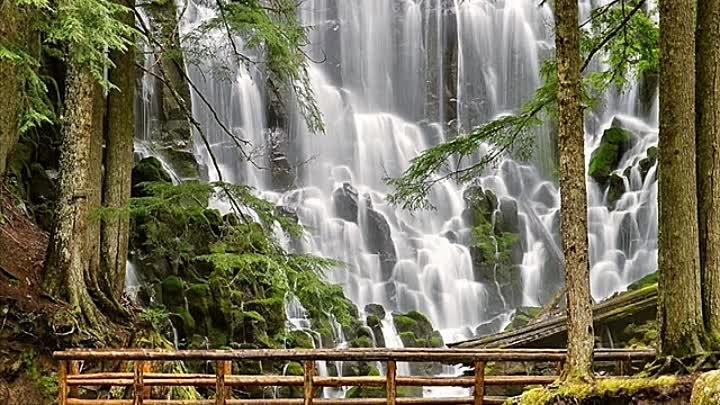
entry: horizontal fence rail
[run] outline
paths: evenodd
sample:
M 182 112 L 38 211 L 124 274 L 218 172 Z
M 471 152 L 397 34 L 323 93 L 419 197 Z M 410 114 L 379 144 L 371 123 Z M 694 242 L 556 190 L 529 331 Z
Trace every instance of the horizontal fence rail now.
M 151 350 L 72 350 L 54 353 L 55 359 L 59 361 L 59 405 L 302 405 L 323 404 L 327 405 L 422 404 L 442 405 L 449 404 L 493 405 L 503 403 L 508 398 L 485 395 L 487 386 L 528 386 L 553 384 L 558 375 L 485 375 L 488 362 L 511 362 L 554 363 L 559 373 L 566 357 L 566 350 L 526 349 L 501 350 L 441 349 L 360 349 L 314 350 L 163 351 Z M 318 361 L 363 361 L 385 363 L 386 376 L 327 377 L 315 375 Z M 397 376 L 397 362 L 413 362 L 473 365 L 475 375 L 453 377 Z M 232 375 L 232 364 L 237 361 L 295 361 L 303 363 L 303 376 L 267 375 Z M 233 397 L 233 389 L 243 387 L 302 387 L 302 398 L 260 399 L 237 399 Z M 398 397 L 398 387 L 459 387 L 470 388 L 471 396 L 450 398 L 410 398 Z M 621 373 L 633 362 L 648 362 L 655 358 L 655 351 L 599 350 L 594 353 L 595 362 L 619 362 Z M 315 398 L 316 389 L 326 387 L 380 387 L 385 389 L 386 398 Z M 214 393 L 214 399 L 185 400 L 151 399 L 152 387 L 185 387 L 206 388 Z M 154 364 L 172 361 L 201 361 L 214 362 L 216 372 L 212 374 L 180 374 L 152 372 Z M 79 387 L 119 387 L 132 388 L 132 399 L 96 399 L 78 398 Z M 132 372 L 108 372 L 80 373 L 80 364 L 87 361 L 115 361 L 132 363 Z

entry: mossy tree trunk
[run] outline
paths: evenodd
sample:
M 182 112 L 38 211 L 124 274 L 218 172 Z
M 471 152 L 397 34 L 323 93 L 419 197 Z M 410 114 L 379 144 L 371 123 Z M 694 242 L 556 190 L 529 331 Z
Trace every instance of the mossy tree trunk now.
M 135 117 L 134 113 L 135 59 L 134 48 L 124 52 L 113 51 L 111 58 L 115 66 L 110 72 L 109 80 L 119 88 L 110 92 L 108 99 L 105 163 L 105 169 L 103 185 L 103 206 L 112 209 L 122 209 L 128 207 L 131 193 L 131 176 L 133 161 L 133 149 Z M 124 290 L 125 284 L 126 262 L 128 255 L 129 218 L 122 216 L 113 216 L 102 223 L 101 242 L 101 271 L 107 279 L 113 300 L 119 300 Z M 126 24 L 133 25 L 133 15 L 129 13 L 124 16 Z M 125 6 L 133 6 L 128 1 Z
M 659 82 L 660 112 L 658 181 L 659 227 L 659 288 L 658 321 L 660 326 L 659 347 L 661 354 L 680 356 L 699 350 L 704 332 L 702 314 L 698 228 L 695 145 L 695 22 L 696 0 L 665 0 L 660 3 L 660 33 L 661 69 Z
M 580 56 L 580 34 L 578 26 L 579 13 L 577 0 L 556 0 L 555 7 L 557 63 L 558 67 L 558 101 L 559 113 L 558 132 L 560 171 L 561 205 L 563 250 L 565 258 L 565 274 L 567 293 L 568 333 L 568 357 L 563 376 L 566 381 L 586 381 L 592 379 L 592 362 L 594 339 L 588 256 L 587 203 L 584 150 L 584 135 L 583 114 L 580 104 L 581 87 Z
M 704 322 L 708 332 L 720 338 L 720 0 L 704 0 L 698 3 L 698 23 L 696 39 L 696 106 L 698 206 L 700 259 L 700 266 L 702 281 L 702 297 Z
M 98 169 L 94 166 L 98 158 L 97 121 L 97 100 L 99 87 L 87 68 L 76 65 L 71 62 L 68 67 L 64 113 L 63 138 L 60 159 L 59 192 L 56 216 L 46 263 L 45 288 L 50 295 L 66 300 L 72 308 L 80 314 L 86 325 L 101 333 L 106 319 L 98 310 L 90 295 L 88 286 L 92 288 L 92 277 L 95 249 L 93 231 L 94 226 L 90 218 L 91 211 L 97 198 L 94 194 L 99 192 L 97 181 Z
M 4 99 L 0 103 L 0 179 L 4 175 L 7 163 L 7 159 L 12 149 L 17 142 L 19 133 L 18 122 L 20 110 L 20 95 L 22 79 L 16 64 L 0 59 L 0 93 Z M 18 47 L 22 37 L 23 13 L 14 0 L 0 1 L 0 46 L 13 50 Z

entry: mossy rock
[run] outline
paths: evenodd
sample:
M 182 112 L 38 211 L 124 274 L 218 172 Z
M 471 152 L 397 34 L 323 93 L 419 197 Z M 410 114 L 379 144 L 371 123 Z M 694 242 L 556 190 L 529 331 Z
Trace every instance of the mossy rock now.
M 193 153 L 186 150 L 182 150 L 172 147 L 168 147 L 160 151 L 160 153 L 177 175 L 179 177 L 183 179 L 199 179 L 200 175 L 200 167 Z
M 646 157 L 640 160 L 638 164 L 643 181 L 645 180 L 647 175 L 652 168 L 656 165 L 658 157 L 658 148 L 654 146 L 647 149 L 646 153 Z
M 148 195 L 144 188 L 144 184 L 148 183 L 157 182 L 171 183 L 172 181 L 171 177 L 164 169 L 161 162 L 156 157 L 148 157 L 143 159 L 133 167 L 131 176 L 132 190 L 132 197 L 144 197 Z
M 622 177 L 614 173 L 609 176 L 607 180 L 608 190 L 607 197 L 608 205 L 610 209 L 614 209 L 618 200 L 619 200 L 626 191 L 626 189 L 623 177 Z
M 369 304 L 365 306 L 364 311 L 366 313 L 368 317 L 373 316 L 374 316 L 380 319 L 384 319 L 386 315 L 386 312 L 383 306 L 378 304 Z
M 547 405 L 572 403 L 576 404 L 617 403 L 619 398 L 630 398 L 645 392 L 660 391 L 670 389 L 677 384 L 677 378 L 669 376 L 654 378 L 617 378 L 601 379 L 592 384 L 578 384 L 570 383 L 554 387 L 535 388 L 525 391 L 520 397 L 512 399 L 510 403 L 521 405 Z M 628 399 L 627 403 L 634 403 Z
M 371 337 L 365 336 L 361 336 L 354 339 L 350 342 L 350 346 L 354 348 L 370 348 L 374 347 L 374 343 Z
M 516 310 L 509 325 L 505 328 L 504 332 L 516 330 L 523 327 L 527 325 L 538 316 L 543 312 L 543 308 L 539 307 L 521 307 L 516 309 Z
M 630 147 L 632 140 L 632 134 L 628 131 L 621 128 L 609 128 L 603 134 L 600 145 L 593 153 L 589 165 L 588 175 L 594 179 L 600 184 L 605 185 L 610 175 L 617 167 L 621 160 L 623 155 Z
M 381 324 L 381 319 L 379 318 L 375 315 L 368 315 L 366 319 L 366 324 L 371 328 L 379 327 Z
M 352 387 L 346 394 L 345 398 L 387 398 L 387 392 L 384 387 Z M 417 398 L 422 397 L 422 387 L 397 387 L 397 397 L 404 398 Z
M 185 284 L 183 280 L 176 276 L 168 276 L 161 283 L 161 294 L 163 304 L 168 307 L 177 307 L 184 306 L 185 302 L 185 296 L 184 292 L 185 288 Z
M 716 405 L 720 404 L 720 370 L 716 370 L 707 372 L 699 376 L 695 382 L 692 393 L 691 400 L 691 405 Z
M 313 338 L 309 332 L 301 330 L 294 330 L 289 332 L 289 338 L 287 344 L 287 348 L 292 348 L 315 349 L 315 343 Z

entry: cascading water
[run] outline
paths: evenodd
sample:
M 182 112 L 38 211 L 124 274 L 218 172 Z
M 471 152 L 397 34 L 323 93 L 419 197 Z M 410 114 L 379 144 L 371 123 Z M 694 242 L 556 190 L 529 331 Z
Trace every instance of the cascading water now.
M 505 324 L 514 305 L 538 305 L 548 301 L 562 284 L 562 254 L 559 242 L 559 192 L 554 177 L 556 153 L 550 125 L 536 130 L 534 158 L 519 162 L 508 157 L 476 182 L 485 190 L 492 190 L 498 199 L 498 212 L 515 211 L 522 250 L 519 262 L 523 296 L 513 304 L 492 298 L 501 290 L 495 282 L 480 282 L 468 244 L 471 226 L 463 217 L 465 188 L 448 181 L 437 184 L 429 197 L 438 210 L 430 212 L 408 212 L 387 204 L 385 178 L 399 176 L 420 152 L 488 120 L 517 110 L 541 84 L 540 65 L 553 51 L 552 12 L 534 0 L 307 0 L 300 5 L 301 20 L 311 28 L 307 53 L 311 61 L 308 73 L 325 121 L 326 135 L 310 134 L 299 112 L 289 102 L 286 159 L 299 167 L 292 191 L 274 191 L 268 169 L 272 134 L 268 127 L 266 91 L 262 71 L 244 66 L 222 45 L 215 56 L 189 66 L 190 75 L 199 92 L 193 93 L 193 113 L 203 130 L 196 133 L 196 147 L 201 160 L 210 168 L 210 178 L 249 184 L 278 204 L 294 210 L 309 232 L 300 250 L 334 258 L 348 265 L 328 272 L 329 281 L 342 285 L 347 296 L 361 308 L 375 302 L 392 311 L 418 310 L 428 315 L 447 342 L 472 336 L 477 325 L 495 324 L 495 332 Z M 657 218 L 654 168 L 643 175 L 636 164 L 657 141 L 657 108 L 652 95 L 640 103 L 640 85 L 624 93 L 609 91 L 601 108 L 586 120 L 586 163 L 598 145 L 603 131 L 615 122 L 636 134 L 631 148 L 624 156 L 617 171 L 626 173 L 624 194 L 610 210 L 606 191 L 592 179 L 588 179 L 592 295 L 600 300 L 657 268 Z M 191 3 L 183 17 L 182 30 L 185 34 L 202 21 L 213 16 L 214 10 Z M 203 39 L 208 46 L 227 44 L 228 38 L 219 30 Z M 220 167 L 219 174 L 203 145 L 208 141 Z M 244 153 L 254 156 L 256 164 L 249 164 L 236 144 L 240 138 Z M 225 66 L 225 81 L 207 72 Z M 584 1 L 583 15 L 603 1 Z M 218 114 L 216 118 L 204 102 L 208 102 Z M 242 38 L 233 38 L 237 46 L 242 46 Z

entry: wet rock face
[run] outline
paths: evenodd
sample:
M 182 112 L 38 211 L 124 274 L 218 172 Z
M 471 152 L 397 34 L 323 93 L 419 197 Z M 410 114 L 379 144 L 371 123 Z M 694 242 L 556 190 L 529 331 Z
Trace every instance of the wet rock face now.
M 357 223 L 358 219 L 358 192 L 353 186 L 348 183 L 343 183 L 342 186 L 334 191 L 332 196 L 337 217 L 349 222 Z
M 498 207 L 498 200 L 495 194 L 490 190 L 485 190 L 479 186 L 469 186 L 462 195 L 467 208 L 462 212 L 462 217 L 466 224 L 472 226 L 476 226 L 485 221 L 490 222 L 492 219 L 492 215 Z
M 367 209 L 367 220 L 363 228 L 363 234 L 367 248 L 370 252 L 378 255 L 384 280 L 390 279 L 394 267 L 397 262 L 397 255 L 393 240 L 392 240 L 390 227 L 385 217 L 380 213 L 373 209 Z
M 387 280 L 391 277 L 393 269 L 397 261 L 397 253 L 392 238 L 390 226 L 387 220 L 383 214 L 373 208 L 368 197 L 362 209 L 365 210 L 364 222 L 360 223 L 359 218 L 358 193 L 356 189 L 348 183 L 344 183 L 341 187 L 337 189 L 333 192 L 333 198 L 336 214 L 340 218 L 346 221 L 355 223 L 360 225 L 363 236 L 368 252 L 378 255 L 383 276 L 383 280 Z
M 273 189 L 279 191 L 287 191 L 294 187 L 297 174 L 295 169 L 291 164 L 288 156 L 289 152 L 289 136 L 286 130 L 282 128 L 276 128 L 268 131 L 268 137 L 271 149 L 270 154 L 271 181 Z

